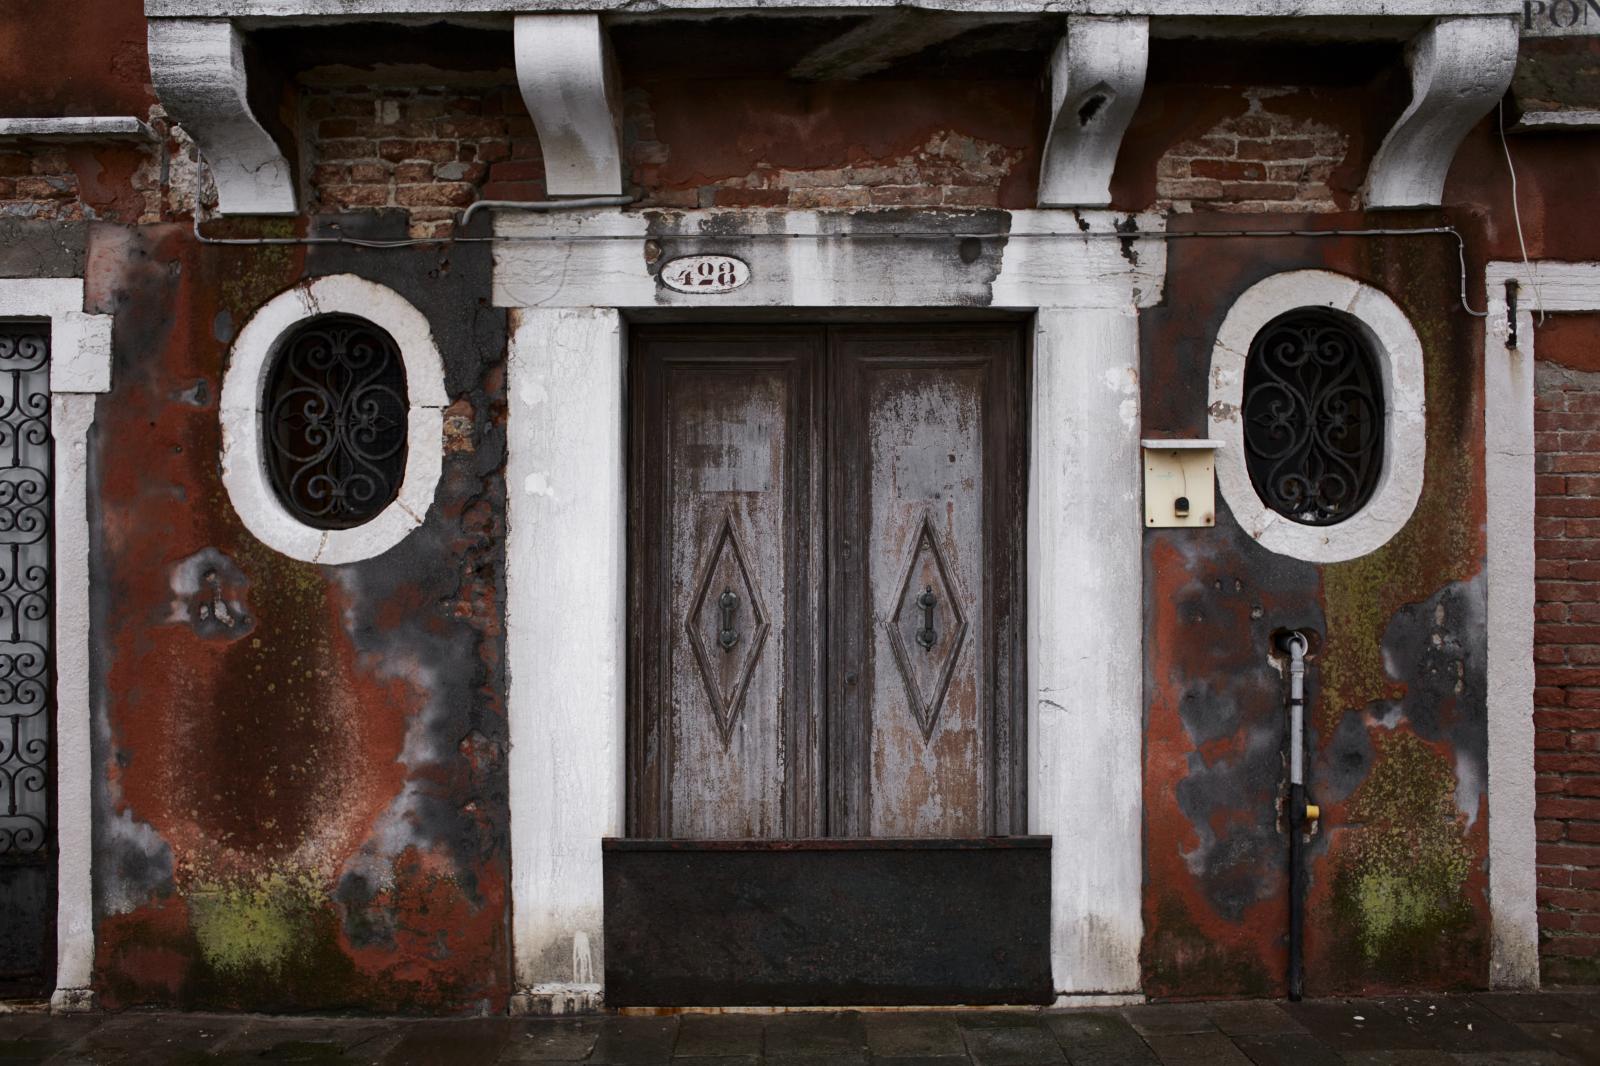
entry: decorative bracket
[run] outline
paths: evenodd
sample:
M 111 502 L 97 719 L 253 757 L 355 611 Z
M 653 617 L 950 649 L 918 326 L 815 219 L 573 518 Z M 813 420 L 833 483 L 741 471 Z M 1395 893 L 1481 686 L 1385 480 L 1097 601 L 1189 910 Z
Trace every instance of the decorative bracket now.
M 1039 202 L 1043 207 L 1102 206 L 1110 204 L 1110 184 L 1121 141 L 1141 98 L 1146 78 L 1149 34 L 1147 17 L 1068 17 L 1066 33 L 1053 54 L 1050 69 L 1052 118 L 1043 158 Z
M 1440 205 L 1448 170 L 1460 143 L 1473 125 L 1501 99 L 1512 77 L 1518 51 L 1518 31 L 1513 19 L 1502 17 L 1453 17 L 1436 19 L 1412 41 L 1407 51 L 1413 93 L 1411 102 L 1390 131 L 1372 161 L 1368 176 L 1366 202 L 1370 208 L 1395 208 Z
M 534 14 L 515 17 L 515 58 L 520 91 L 537 129 L 545 165 L 547 191 L 552 197 L 618 195 L 623 192 L 619 97 L 615 68 L 607 37 L 596 14 Z
M 294 172 L 279 146 L 253 115 L 248 102 L 247 79 L 240 32 L 226 19 L 150 19 L 148 25 L 149 60 L 154 87 L 167 113 L 191 135 L 212 171 L 222 214 L 284 215 L 296 212 Z

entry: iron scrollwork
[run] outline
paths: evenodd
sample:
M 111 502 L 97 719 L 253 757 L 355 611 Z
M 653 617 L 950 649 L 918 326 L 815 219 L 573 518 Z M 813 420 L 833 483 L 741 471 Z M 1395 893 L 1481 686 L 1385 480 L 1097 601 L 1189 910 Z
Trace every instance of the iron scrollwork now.
M 53 610 L 53 444 L 50 416 L 48 325 L 6 322 L 0 325 L 0 860 L 40 862 L 48 856 L 52 840 L 50 817 Z
M 1243 410 L 1244 448 L 1249 475 L 1264 503 L 1287 518 L 1308 525 L 1332 525 L 1353 516 L 1370 498 L 1382 468 L 1384 436 L 1384 399 L 1376 363 L 1367 343 L 1345 317 L 1318 309 L 1302 309 L 1280 317 L 1263 328 L 1253 341 L 1246 365 Z
M 281 503 L 298 519 L 319 529 L 342 529 L 360 525 L 380 513 L 398 494 L 406 460 L 408 400 L 404 366 L 394 341 L 378 327 L 354 316 L 338 315 L 316 319 L 299 328 L 282 347 L 267 383 L 265 447 L 270 477 Z

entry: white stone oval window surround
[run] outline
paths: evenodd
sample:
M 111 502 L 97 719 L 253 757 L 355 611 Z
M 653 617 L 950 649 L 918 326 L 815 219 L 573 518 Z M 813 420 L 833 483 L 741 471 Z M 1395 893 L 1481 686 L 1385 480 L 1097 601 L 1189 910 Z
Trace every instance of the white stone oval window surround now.
M 1273 552 L 1317 563 L 1339 562 L 1368 554 L 1386 543 L 1409 521 L 1421 493 L 1426 448 L 1424 369 L 1421 343 L 1403 312 L 1384 292 L 1351 278 L 1327 270 L 1300 270 L 1273 275 L 1248 288 L 1231 307 L 1218 334 L 1211 361 L 1209 400 L 1210 435 L 1224 444 L 1216 462 L 1219 487 L 1235 519 L 1249 535 Z M 1348 316 L 1361 330 L 1377 363 L 1383 389 L 1385 438 L 1382 467 L 1372 496 L 1361 510 L 1337 524 L 1316 526 L 1299 523 L 1272 510 L 1259 498 L 1247 468 L 1240 415 L 1246 360 L 1256 334 L 1277 316 L 1305 307 L 1328 308 Z
M 235 510 L 253 535 L 272 548 L 294 558 L 322 564 L 341 564 L 374 557 L 393 547 L 421 523 L 433 499 L 442 469 L 444 407 L 448 405 L 442 360 L 424 315 L 392 289 L 353 275 L 335 275 L 309 280 L 271 299 L 259 309 L 236 338 L 223 381 L 220 406 L 223 480 Z M 406 375 L 409 402 L 407 460 L 396 500 L 366 523 L 347 529 L 324 530 L 305 524 L 283 508 L 270 479 L 263 452 L 263 400 L 266 383 L 281 343 L 304 321 L 332 314 L 347 314 L 365 319 L 386 330 L 398 347 Z

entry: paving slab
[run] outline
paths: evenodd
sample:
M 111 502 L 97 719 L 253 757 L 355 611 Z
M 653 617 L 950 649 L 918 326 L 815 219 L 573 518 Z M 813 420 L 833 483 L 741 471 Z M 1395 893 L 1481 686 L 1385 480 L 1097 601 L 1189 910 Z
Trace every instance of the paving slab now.
M 1387 1010 L 1382 1002 L 1373 999 L 1308 1000 L 1285 1004 L 1283 1009 L 1313 1036 L 1349 1057 L 1349 1053 L 1358 1051 L 1439 1050 L 1429 1035 L 1410 1023 L 1403 1014 Z
M 1344 1059 L 1348 1066 L 1457 1066 L 1457 1059 L 1449 1053 L 1436 1049 L 1388 1049 L 1384 1050 L 1364 1050 L 1345 1053 Z
M 1043 1014 L 1043 1008 L 1017 1008 L 998 1010 L 960 1010 L 951 1012 L 951 1015 L 963 1029 L 1020 1027 L 1036 1025 Z
M 522 1026 L 507 1018 L 420 1022 L 406 1026 L 402 1037 L 382 1060 L 383 1066 L 484 1066 L 497 1060 L 505 1046 Z
M 966 1052 L 961 1030 L 954 1018 L 941 1014 L 892 1014 L 863 1014 L 862 1019 L 869 1049 L 874 1059 L 937 1058 L 955 1057 L 965 1061 Z
M 656 1066 L 670 1062 L 680 1020 L 676 1017 L 613 1017 L 603 1019 L 600 1023 L 595 1044 L 589 1061 L 608 1066 Z
M 1212 1018 L 1212 1003 L 1171 1003 L 1167 1004 L 1154 1004 L 1122 1008 L 1117 1012 L 1143 1036 L 1200 1034 L 1220 1031 Z
M 1043 1026 L 1036 1024 L 1029 1026 L 1003 1026 L 966 1029 L 963 1034 L 971 1061 L 978 1066 L 1049 1066 L 1066 1063 L 1067 1059 L 1052 1033 Z
M 1537 1044 L 1510 1022 L 1468 997 L 1403 997 L 1384 1001 L 1384 1006 L 1389 1012 L 1397 1014 L 1432 1046 L 1442 1050 L 1467 1052 L 1528 1050 L 1537 1048 Z
M 1306 1034 L 1305 1028 L 1273 1001 L 1232 1001 L 1210 1004 L 1206 1013 L 1216 1028 L 1232 1037 L 1287 1034 Z
M 1148 1066 L 1157 1062 L 1154 1053 L 1128 1021 L 1115 1013 L 1090 1010 L 1072 1010 L 1047 1013 L 1043 1020 L 1046 1027 L 1052 1032 L 1073 1066 Z
M 1229 1037 L 1217 1031 L 1212 1032 L 1156 1034 L 1146 1036 L 1146 1040 L 1163 1066 L 1252 1066 L 1251 1062 Z
M 674 1062 L 693 1057 L 707 1058 L 740 1056 L 760 1056 L 763 1049 L 763 1039 L 766 1019 L 758 1015 L 691 1015 L 681 1016 L 674 1053 Z
M 552 1020 L 525 1021 L 519 1030 L 514 1030 L 501 1050 L 499 1060 L 503 1063 L 549 1063 L 565 1061 L 581 1061 L 587 1057 L 597 1041 L 600 1028 L 600 1019 Z
M 1334 1049 L 1306 1033 L 1280 1033 L 1276 1034 L 1244 1035 L 1233 1037 L 1236 1045 L 1255 1066 L 1341 1066 L 1343 1060 Z
M 1547 1049 L 1529 1050 L 1455 1053 L 1453 1057 L 1462 1066 L 1575 1066 L 1575 1060 L 1569 1057 Z
M 1538 1041 L 1540 1045 L 1568 1056 L 1578 1062 L 1600 1066 L 1600 1023 L 1524 1023 L 1518 1027 L 1527 1035 Z
M 766 1023 L 765 1048 L 767 1058 L 837 1055 L 865 1056 L 867 1049 L 867 1037 L 860 1015 L 855 1012 L 807 1013 L 773 1016 Z
M 1595 1018 L 1575 1003 L 1561 996 L 1533 993 L 1502 992 L 1477 994 L 1473 1000 L 1505 1020 L 1515 1023 L 1530 1022 L 1593 1022 Z

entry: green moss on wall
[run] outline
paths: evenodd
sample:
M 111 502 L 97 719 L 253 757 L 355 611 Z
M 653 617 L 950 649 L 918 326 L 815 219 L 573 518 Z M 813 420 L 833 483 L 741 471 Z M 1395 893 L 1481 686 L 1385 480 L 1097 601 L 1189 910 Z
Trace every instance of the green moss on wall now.
M 1456 775 L 1446 760 L 1411 733 L 1397 732 L 1380 738 L 1373 772 L 1351 800 L 1351 821 L 1358 823 L 1342 833 L 1335 853 L 1332 897 L 1344 968 L 1351 974 L 1366 973 L 1397 982 L 1417 980 L 1435 974 L 1442 956 L 1456 955 L 1459 940 L 1474 928 L 1474 912 L 1465 892 L 1473 858 L 1455 802 Z

